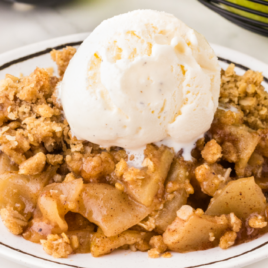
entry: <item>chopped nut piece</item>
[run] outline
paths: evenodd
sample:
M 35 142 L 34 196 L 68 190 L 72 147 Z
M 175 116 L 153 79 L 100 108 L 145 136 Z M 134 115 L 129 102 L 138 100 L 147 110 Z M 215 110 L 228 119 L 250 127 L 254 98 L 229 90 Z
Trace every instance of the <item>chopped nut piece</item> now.
M 18 235 L 22 233 L 24 228 L 26 227 L 28 223 L 24 216 L 23 216 L 18 212 L 9 207 L 10 208 L 5 208 L 1 209 L 0 214 L 4 224 L 9 230 L 9 231 L 15 235 Z
M 220 245 L 219 243 L 220 248 L 224 249 L 228 249 L 229 247 L 233 246 L 237 237 L 237 236 L 236 232 L 232 231 L 227 231 L 220 239 Z
M 46 162 L 46 155 L 45 157 L 44 153 L 41 152 L 39 153 L 38 153 L 24 162 L 19 166 L 19 174 L 32 175 L 40 174 L 43 170 L 45 166 Z
M 220 159 L 222 155 L 221 153 L 222 149 L 220 145 L 213 139 L 214 140 L 209 141 L 205 146 L 201 153 L 203 158 L 210 164 L 212 164 L 219 160 Z
M 67 258 L 73 251 L 73 250 L 70 244 L 70 241 L 67 236 L 63 233 L 61 236 L 52 234 L 48 235 L 47 240 L 40 240 L 41 243 L 45 252 L 50 255 L 51 255 L 55 258 Z
M 267 222 L 266 222 L 264 217 L 260 215 L 254 215 L 249 219 L 248 223 L 250 227 L 258 229 L 263 228 L 267 226 Z

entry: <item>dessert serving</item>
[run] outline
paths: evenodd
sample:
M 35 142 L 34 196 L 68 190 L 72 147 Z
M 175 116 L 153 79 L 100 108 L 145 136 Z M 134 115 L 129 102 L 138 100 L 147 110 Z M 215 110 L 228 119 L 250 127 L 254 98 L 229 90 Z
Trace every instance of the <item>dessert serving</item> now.
M 219 246 L 223 249 L 252 240 L 268 232 L 266 193 L 268 189 L 268 96 L 262 85 L 263 77 L 261 73 L 248 70 L 242 76 L 236 75 L 234 63 L 225 70 L 220 70 L 216 55 L 203 36 L 191 29 L 172 15 L 150 10 L 141 10 L 124 14 L 102 22 L 84 42 L 78 50 L 72 47 L 67 47 L 61 51 L 52 50 L 51 56 L 58 66 L 58 76 L 54 74 L 53 69 L 36 68 L 29 76 L 16 77 L 9 73 L 0 84 L 0 150 L 0 214 L 3 222 L 10 232 L 32 242 L 42 244 L 44 251 L 56 258 L 64 258 L 75 253 L 91 253 L 95 258 L 119 249 L 148 252 L 149 258 L 170 257 L 174 254 L 207 249 Z

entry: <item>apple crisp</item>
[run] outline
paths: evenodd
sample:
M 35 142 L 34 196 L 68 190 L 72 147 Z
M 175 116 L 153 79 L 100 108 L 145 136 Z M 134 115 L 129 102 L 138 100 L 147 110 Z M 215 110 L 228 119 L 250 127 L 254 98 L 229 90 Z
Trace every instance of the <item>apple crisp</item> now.
M 192 161 L 185 161 L 181 152 L 175 154 L 172 148 L 148 144 L 144 152 L 143 168 L 138 169 L 127 165 L 128 156 L 124 148 L 112 147 L 108 150 L 101 149 L 98 145 L 73 137 L 58 100 L 57 84 L 61 81 L 70 60 L 76 52 L 75 48 L 69 47 L 60 51 L 52 51 L 51 56 L 58 66 L 59 76 L 55 76 L 52 69 L 38 68 L 28 76 L 16 77 L 8 73 L 0 85 L 0 213 L 3 222 L 10 232 L 32 242 L 42 244 L 45 252 L 57 258 L 63 258 L 75 253 L 91 253 L 95 258 L 119 249 L 138 251 L 146 251 L 151 258 L 163 257 L 167 258 L 172 256 L 169 251 L 184 252 L 203 250 L 219 246 L 223 249 L 254 239 L 267 232 L 268 214 L 266 196 L 268 189 L 268 96 L 262 85 L 263 78 L 261 73 L 249 70 L 242 76 L 236 75 L 233 63 L 222 74 L 220 102 L 210 129 L 202 139 L 198 140 L 192 152 Z

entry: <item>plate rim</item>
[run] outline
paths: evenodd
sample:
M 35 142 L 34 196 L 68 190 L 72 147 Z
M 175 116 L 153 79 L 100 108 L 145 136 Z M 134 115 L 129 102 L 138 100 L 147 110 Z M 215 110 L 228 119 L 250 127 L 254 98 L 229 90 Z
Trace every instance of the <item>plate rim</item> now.
M 5 69 L 15 64 L 20 63 L 29 59 L 49 53 L 53 49 L 61 49 L 68 45 L 80 45 L 83 41 L 91 32 L 83 33 L 63 36 L 46 40 L 17 48 L 0 54 L 0 72 L 5 71 Z M 261 248 L 268 244 L 268 240 L 266 242 L 248 251 L 246 251 L 241 254 L 237 255 L 210 263 L 204 263 L 199 265 L 191 266 L 191 268 L 204 267 L 219 263 L 219 265 L 225 268 L 230 267 L 241 267 L 265 259 L 268 255 L 265 251 L 256 251 Z M 0 254 L 2 257 L 18 263 L 24 262 L 27 265 L 43 268 L 49 263 L 52 263 L 63 267 L 84 268 L 76 265 L 57 262 L 58 261 L 43 258 L 14 248 L 5 244 L 0 241 L 0 246 L 3 246 L 11 250 L 9 255 L 9 250 L 5 253 L 0 247 Z M 228 64 L 235 63 L 238 68 L 245 70 L 251 69 L 245 65 L 246 61 L 256 62 L 253 64 L 260 66 L 264 74 L 265 72 L 264 81 L 268 86 L 268 64 L 265 63 L 253 57 L 232 49 L 219 45 L 211 43 L 213 50 L 222 51 L 222 54 L 235 55 L 241 59 L 242 63 L 237 63 L 220 55 L 217 54 L 219 60 Z M 236 259 L 241 258 L 238 264 L 232 264 L 228 265 L 227 261 L 231 259 Z M 240 257 L 256 250 L 255 257 L 242 258 Z M 24 255 L 30 256 L 26 260 L 22 260 Z M 13 255 L 14 250 L 17 253 L 25 254 L 23 255 L 17 254 Z

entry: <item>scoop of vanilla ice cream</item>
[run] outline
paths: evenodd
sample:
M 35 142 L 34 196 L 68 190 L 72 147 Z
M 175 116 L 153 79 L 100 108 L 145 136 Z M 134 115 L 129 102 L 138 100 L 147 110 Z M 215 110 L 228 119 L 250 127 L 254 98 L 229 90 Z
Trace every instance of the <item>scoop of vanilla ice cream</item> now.
M 61 100 L 65 115 L 71 127 L 72 132 L 77 138 L 87 140 L 105 147 L 116 146 L 132 149 L 137 149 L 149 143 L 169 141 L 180 144 L 192 142 L 209 129 L 213 119 L 214 113 L 217 107 L 220 87 L 220 68 L 214 52 L 203 36 L 187 26 L 175 17 L 167 13 L 149 10 L 138 10 L 129 13 L 117 16 L 102 22 L 89 36 L 80 47 L 68 66 L 61 85 Z

